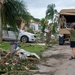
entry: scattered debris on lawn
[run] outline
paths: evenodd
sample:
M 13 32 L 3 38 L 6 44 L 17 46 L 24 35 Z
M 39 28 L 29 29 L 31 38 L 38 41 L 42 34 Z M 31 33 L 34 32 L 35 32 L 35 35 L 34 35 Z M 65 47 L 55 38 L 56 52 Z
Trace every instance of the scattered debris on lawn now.
M 13 42 L 11 42 L 10 45 L 10 51 L 12 58 L 15 54 L 16 53 L 19 57 L 21 59 L 29 59 L 33 60 L 40 59 L 40 58 L 36 53 L 32 53 L 20 48 L 18 44 L 19 43 Z
M 27 59 L 32 60 L 36 60 L 36 58 L 39 59 L 41 58 L 35 53 L 32 53 L 20 48 L 21 47 L 17 47 L 16 49 L 17 51 L 18 56 L 19 54 L 20 59 Z
M 18 45 L 15 45 L 14 47 L 17 46 L 17 47 L 16 47 L 15 52 L 12 58 L 11 55 L 11 51 L 6 51 L 1 48 L 0 49 L 0 74 L 8 75 L 12 74 L 11 75 L 34 75 L 29 71 L 32 69 L 38 69 L 34 63 L 40 62 L 38 60 L 41 58 L 35 53 L 31 53 L 27 51 L 26 52 L 23 48 L 22 50 L 20 47 L 19 48 Z M 13 49 L 13 48 L 12 47 L 12 49 Z M 32 61 L 32 62 L 31 63 L 31 61 Z M 17 72 L 18 72 L 18 73 L 17 74 Z M 29 74 L 29 73 L 30 73 L 31 74 Z

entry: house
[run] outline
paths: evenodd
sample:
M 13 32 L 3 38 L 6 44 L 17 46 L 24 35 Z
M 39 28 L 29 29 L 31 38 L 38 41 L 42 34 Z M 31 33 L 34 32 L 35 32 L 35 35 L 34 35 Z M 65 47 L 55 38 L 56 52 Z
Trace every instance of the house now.
M 30 22 L 30 28 L 32 28 L 35 33 L 40 32 L 41 32 L 41 24 L 38 22 Z

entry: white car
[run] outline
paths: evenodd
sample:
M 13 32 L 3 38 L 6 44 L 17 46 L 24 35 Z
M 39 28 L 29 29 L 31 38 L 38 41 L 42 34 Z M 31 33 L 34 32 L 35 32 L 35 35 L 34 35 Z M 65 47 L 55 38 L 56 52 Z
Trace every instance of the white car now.
M 8 33 L 6 30 L 3 30 L 2 35 L 2 39 L 5 40 L 16 40 L 16 39 L 22 42 L 35 42 L 36 41 L 36 37 L 35 34 L 29 33 L 30 32 L 26 32 L 23 30 L 19 30 L 19 33 L 15 32 L 12 31 L 12 28 L 9 27 L 8 29 Z M 17 35 L 17 39 L 16 37 Z

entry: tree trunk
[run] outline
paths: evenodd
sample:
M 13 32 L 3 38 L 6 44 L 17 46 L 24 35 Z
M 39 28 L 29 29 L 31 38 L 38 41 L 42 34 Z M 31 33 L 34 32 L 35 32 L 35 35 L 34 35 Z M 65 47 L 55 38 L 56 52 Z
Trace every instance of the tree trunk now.
M 49 25 L 48 27 L 48 32 L 46 32 L 46 40 L 45 44 L 48 46 L 50 46 L 51 36 L 51 29 Z
M 42 31 L 41 36 L 41 42 L 44 43 L 44 33 Z
M 0 43 L 2 40 L 2 25 L 1 14 L 1 8 L 2 6 L 0 2 Z

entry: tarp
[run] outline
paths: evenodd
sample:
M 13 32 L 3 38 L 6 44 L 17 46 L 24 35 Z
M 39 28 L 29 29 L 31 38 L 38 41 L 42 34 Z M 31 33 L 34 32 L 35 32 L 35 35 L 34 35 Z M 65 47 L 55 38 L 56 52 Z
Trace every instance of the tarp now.
M 59 13 L 59 14 L 64 15 L 75 15 L 75 9 L 62 9 Z

